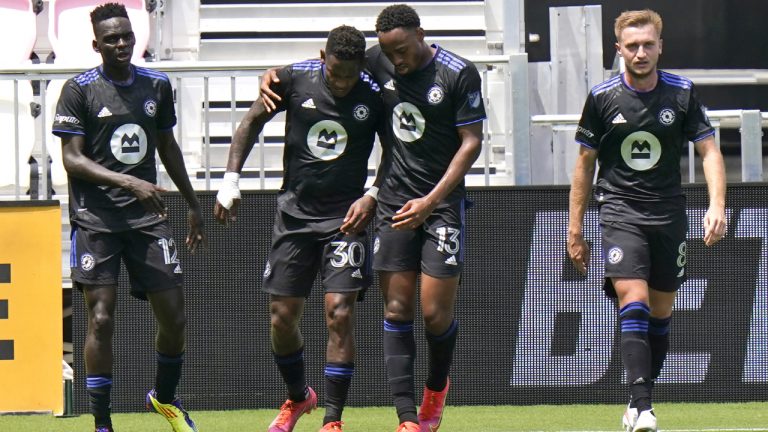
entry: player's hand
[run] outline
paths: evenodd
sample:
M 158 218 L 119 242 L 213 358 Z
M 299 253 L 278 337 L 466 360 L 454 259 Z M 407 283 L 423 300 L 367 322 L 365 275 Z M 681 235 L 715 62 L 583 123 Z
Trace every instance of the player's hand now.
M 721 240 L 725 235 L 727 227 L 724 208 L 718 208 L 710 207 L 707 211 L 703 219 L 704 235 L 704 241 L 706 246 L 711 246 Z
M 281 97 L 274 92 L 270 87 L 271 84 L 280 82 L 280 81 L 277 75 L 277 68 L 269 69 L 262 75 L 260 87 L 260 98 L 267 112 L 270 113 L 277 108 L 277 102 L 281 102 Z
M 191 207 L 188 212 L 189 233 L 186 239 L 186 244 L 189 251 L 194 254 L 200 245 L 201 246 L 206 247 L 207 243 L 207 239 L 204 230 L 204 224 L 201 210 L 199 206 L 195 207 Z
M 160 194 L 162 192 L 167 192 L 167 190 L 157 185 L 135 177 L 131 177 L 127 189 L 136 196 L 139 201 L 149 213 L 153 213 L 164 218 L 168 212 Z
M 567 243 L 567 248 L 569 256 L 574 266 L 578 272 L 584 275 L 587 273 L 587 269 L 589 265 L 590 255 L 590 251 L 589 246 L 581 234 L 572 235 L 569 233 Z
M 221 187 L 217 194 L 214 209 L 214 216 L 218 223 L 228 226 L 230 222 L 236 221 L 237 213 L 241 200 L 241 195 L 239 187 L 239 174 L 234 172 L 225 172 Z
M 424 197 L 408 201 L 403 207 L 396 212 L 392 219 L 394 223 L 392 225 L 392 229 L 414 229 L 422 225 L 425 221 L 432 213 L 437 204 Z
M 372 197 L 368 195 L 364 195 L 353 203 L 350 207 L 344 219 L 342 226 L 340 227 L 340 231 L 345 234 L 355 234 L 363 230 L 368 224 L 373 216 L 376 205 L 376 200 Z

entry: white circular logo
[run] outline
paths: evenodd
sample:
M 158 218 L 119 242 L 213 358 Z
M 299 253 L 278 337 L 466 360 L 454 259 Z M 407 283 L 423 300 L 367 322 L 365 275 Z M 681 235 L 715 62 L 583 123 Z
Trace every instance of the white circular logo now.
M 425 119 L 417 107 L 410 103 L 406 102 L 402 102 L 393 108 L 392 120 L 393 130 L 396 136 L 401 140 L 405 142 L 412 142 L 418 140 L 423 135 L 425 128 Z
M 81 267 L 84 271 L 89 271 L 93 269 L 95 265 L 95 260 L 94 258 L 91 254 L 87 253 L 83 255 L 82 255 L 80 259 Z
M 621 144 L 621 155 L 626 164 L 631 168 L 637 171 L 644 171 L 653 168 L 659 160 L 662 152 L 660 141 L 653 134 L 643 131 L 638 131 L 627 136 Z
M 324 120 L 315 124 L 309 131 L 307 137 L 307 144 L 312 153 L 318 158 L 326 161 L 335 159 L 342 154 L 345 149 L 347 142 L 347 135 L 346 131 L 342 125 L 335 121 L 329 120 Z
M 380 245 L 380 241 L 379 237 L 376 237 L 374 241 L 373 253 L 375 254 L 379 251 Z
M 144 106 L 144 110 L 146 114 L 150 117 L 155 117 L 157 109 L 157 105 L 156 101 L 152 99 L 149 99 L 145 101 Z
M 429 89 L 427 95 L 427 99 L 429 103 L 434 105 L 438 104 L 443 100 L 444 96 L 443 90 L 439 86 L 435 85 Z
M 671 125 L 674 122 L 675 118 L 675 114 L 673 110 L 669 108 L 663 108 L 659 113 L 658 118 L 661 123 L 667 126 Z
M 369 116 L 370 111 L 368 107 L 367 106 L 363 104 L 358 104 L 360 105 L 355 106 L 353 110 L 353 114 L 355 119 L 362 121 L 366 120 Z
M 147 152 L 148 144 L 147 136 L 142 127 L 136 124 L 129 123 L 120 126 L 113 132 L 110 144 L 112 152 L 117 160 L 127 165 L 133 165 L 139 163 L 145 156 Z
M 612 264 L 615 264 L 621 261 L 624 256 L 624 252 L 620 247 L 616 246 L 615 246 L 608 250 L 608 262 Z
M 268 279 L 270 277 L 271 273 L 271 266 L 269 262 L 267 260 L 263 276 L 264 279 Z

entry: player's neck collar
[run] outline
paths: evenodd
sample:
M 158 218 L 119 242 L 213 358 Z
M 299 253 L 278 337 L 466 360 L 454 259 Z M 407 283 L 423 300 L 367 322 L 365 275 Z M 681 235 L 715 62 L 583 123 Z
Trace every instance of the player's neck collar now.
M 98 69 L 103 78 L 111 83 L 116 86 L 125 87 L 132 85 L 135 79 L 135 67 L 131 64 L 129 64 L 128 69 L 128 75 L 127 79 L 123 80 L 118 80 L 114 79 L 106 72 L 103 64 L 98 67 Z

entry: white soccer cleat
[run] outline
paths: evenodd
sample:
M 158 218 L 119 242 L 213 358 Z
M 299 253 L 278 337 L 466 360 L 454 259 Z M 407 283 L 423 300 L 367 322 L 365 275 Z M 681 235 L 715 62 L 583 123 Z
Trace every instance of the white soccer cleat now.
M 639 414 L 632 430 L 632 432 L 657 432 L 657 420 L 655 415 L 652 409 L 650 410 L 644 411 Z
M 622 424 L 624 432 L 633 432 L 633 429 L 638 417 L 638 412 L 636 408 L 631 408 L 629 403 L 622 417 Z

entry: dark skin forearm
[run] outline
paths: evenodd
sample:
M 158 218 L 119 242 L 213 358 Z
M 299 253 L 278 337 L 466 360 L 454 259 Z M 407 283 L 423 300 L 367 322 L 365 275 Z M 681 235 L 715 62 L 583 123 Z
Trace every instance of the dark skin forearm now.
M 158 153 L 163 164 L 172 180 L 188 204 L 190 208 L 199 208 L 200 204 L 192 187 L 186 169 L 181 151 L 171 131 L 164 131 L 159 133 Z

